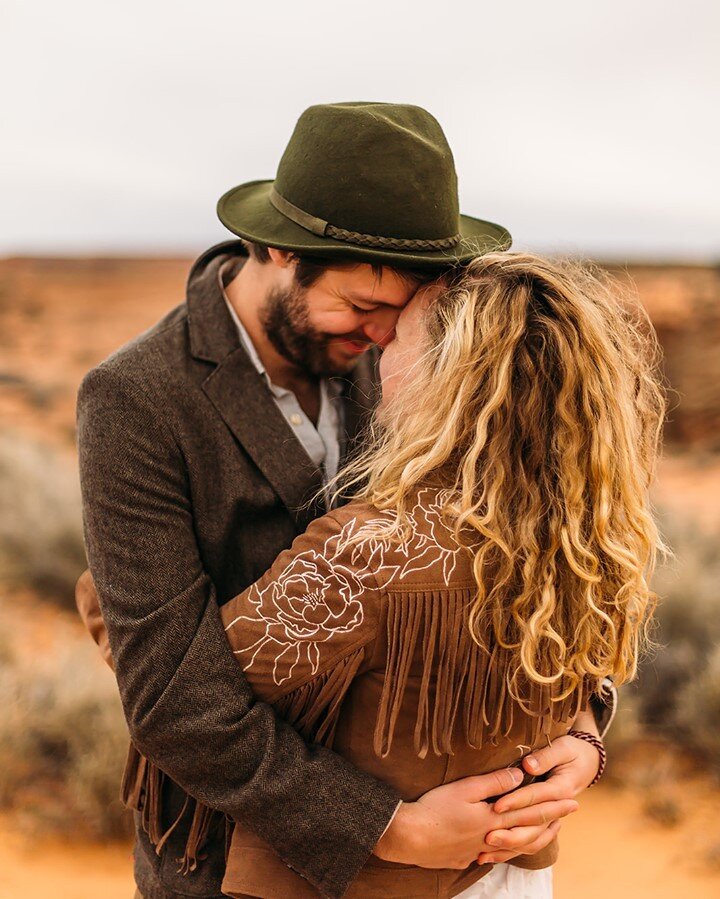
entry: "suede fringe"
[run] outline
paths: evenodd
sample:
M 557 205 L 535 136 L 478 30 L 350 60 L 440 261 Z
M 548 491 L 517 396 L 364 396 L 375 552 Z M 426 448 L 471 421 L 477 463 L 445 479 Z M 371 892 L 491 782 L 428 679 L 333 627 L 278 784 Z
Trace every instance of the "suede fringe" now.
M 478 748 L 489 743 L 495 745 L 511 733 L 516 715 L 526 717 L 524 744 L 535 747 L 542 734 L 549 735 L 553 721 L 567 722 L 575 717 L 582 705 L 584 690 L 577 690 L 561 702 L 552 702 L 551 686 L 528 683 L 524 689 L 525 702 L 532 714 L 523 710 L 510 694 L 505 673 L 509 670 L 510 652 L 491 642 L 489 650 L 484 650 L 472 640 L 467 625 L 468 606 L 473 596 L 466 590 L 449 591 L 425 591 L 390 594 L 388 598 L 387 636 L 388 646 L 384 684 L 377 715 L 373 748 L 380 757 L 386 757 L 391 750 L 394 732 L 410 675 L 421 678 L 414 736 L 415 750 L 420 758 L 425 758 L 430 750 L 437 755 L 452 752 L 453 735 L 460 726 L 468 745 Z M 421 659 L 421 668 L 417 668 L 418 653 Z M 564 678 L 560 692 L 567 686 Z
M 140 813 L 142 826 L 159 855 L 192 803 L 193 814 L 184 854 L 179 860 L 179 872 L 184 875 L 196 870 L 198 863 L 206 857 L 202 851 L 214 821 L 220 821 L 221 814 L 187 796 L 180 813 L 170 827 L 163 832 L 161 798 L 165 775 L 157 766 L 145 758 L 131 742 L 124 774 L 121 791 L 122 800 L 127 807 Z M 331 747 L 342 701 L 364 658 L 364 652 L 362 647 L 345 658 L 334 668 L 282 698 L 275 704 L 280 713 L 301 733 L 308 738 Z M 223 816 L 225 821 L 225 848 L 227 860 L 234 823 L 231 818 Z
M 279 714 L 306 738 L 330 747 L 333 743 L 337 723 L 343 700 L 364 658 L 364 648 L 361 647 L 344 658 L 333 668 L 273 703 Z
M 192 804 L 193 812 L 190 829 L 183 856 L 178 859 L 179 867 L 178 872 L 185 875 L 196 870 L 198 863 L 206 857 L 202 852 L 213 822 L 221 817 L 218 813 L 187 795 L 181 811 L 170 827 L 163 831 L 161 798 L 165 775 L 157 766 L 145 758 L 131 742 L 129 749 L 121 790 L 121 797 L 124 805 L 140 814 L 142 827 L 159 856 L 170 837 Z M 228 843 L 227 831 L 231 829 L 226 825 L 226 836 Z

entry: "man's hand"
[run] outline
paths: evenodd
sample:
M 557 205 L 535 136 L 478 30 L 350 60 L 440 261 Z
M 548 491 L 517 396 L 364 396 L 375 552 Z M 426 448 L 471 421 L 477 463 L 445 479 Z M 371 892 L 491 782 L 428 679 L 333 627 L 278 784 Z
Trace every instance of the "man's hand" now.
M 523 766 L 528 773 L 538 775 L 553 771 L 544 782 L 535 782 L 497 800 L 492 807 L 494 811 L 501 814 L 507 814 L 531 807 L 541 808 L 548 803 L 572 799 L 589 786 L 597 773 L 600 759 L 597 749 L 585 741 L 569 736 L 558 738 L 548 747 L 535 751 L 523 759 Z M 523 828 L 497 830 L 487 834 L 488 841 L 492 840 L 496 848 L 480 858 L 481 862 L 504 862 L 518 854 L 518 847 L 526 842 L 526 835 Z M 574 727 L 597 734 L 592 714 L 586 718 L 577 716 Z M 527 854 L 527 849 L 521 849 L 522 854 Z
M 477 860 L 480 853 L 493 852 L 493 847 L 485 842 L 487 831 L 515 828 L 522 832 L 522 844 L 513 854 L 537 852 L 551 842 L 560 828 L 559 819 L 577 810 L 579 804 L 571 799 L 552 800 L 500 814 L 484 800 L 517 787 L 522 780 L 522 772 L 517 769 L 502 769 L 489 774 L 470 777 L 433 789 L 412 803 L 403 803 L 390 826 L 378 843 L 374 851 L 377 856 L 386 860 L 429 868 L 463 869 Z

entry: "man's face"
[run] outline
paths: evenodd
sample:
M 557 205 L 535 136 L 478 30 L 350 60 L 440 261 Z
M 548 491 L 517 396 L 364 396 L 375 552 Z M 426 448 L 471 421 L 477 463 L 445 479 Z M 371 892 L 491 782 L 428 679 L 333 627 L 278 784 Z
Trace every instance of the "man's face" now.
M 296 282 L 293 263 L 287 272 L 269 292 L 261 312 L 261 320 L 269 338 L 278 352 L 294 364 L 318 376 L 342 375 L 350 371 L 365 351 L 374 344 L 383 347 L 392 340 L 398 316 L 418 288 L 417 282 L 404 279 L 393 269 L 383 268 L 381 277 L 377 277 L 369 263 L 326 270 L 311 286 L 304 288 Z

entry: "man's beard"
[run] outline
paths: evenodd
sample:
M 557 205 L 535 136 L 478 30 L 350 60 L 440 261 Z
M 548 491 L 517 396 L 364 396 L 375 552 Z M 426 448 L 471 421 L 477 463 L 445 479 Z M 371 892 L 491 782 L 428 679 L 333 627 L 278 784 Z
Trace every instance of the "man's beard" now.
M 318 377 L 342 376 L 350 371 L 357 363 L 357 359 L 348 360 L 345 364 L 331 358 L 329 351 L 331 343 L 346 339 L 368 339 L 354 335 L 323 335 L 310 324 L 306 291 L 294 283 L 289 289 L 278 288 L 270 291 L 260 312 L 260 320 L 271 343 L 278 353 L 298 367 Z

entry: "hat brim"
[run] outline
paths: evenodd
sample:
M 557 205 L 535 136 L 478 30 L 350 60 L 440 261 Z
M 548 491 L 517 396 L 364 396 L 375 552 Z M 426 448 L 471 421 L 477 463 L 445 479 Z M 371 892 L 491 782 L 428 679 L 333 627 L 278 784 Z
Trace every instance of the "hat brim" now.
M 476 256 L 493 251 L 509 249 L 512 236 L 500 225 L 464 215 L 460 216 L 460 241 L 452 249 L 423 252 L 411 250 L 396 250 L 353 245 L 351 243 L 317 235 L 303 228 L 277 211 L 268 198 L 274 181 L 254 181 L 234 187 L 221 197 L 217 205 L 217 213 L 224 226 L 240 237 L 259 244 L 318 256 L 344 258 L 402 266 L 441 266 L 468 261 Z

